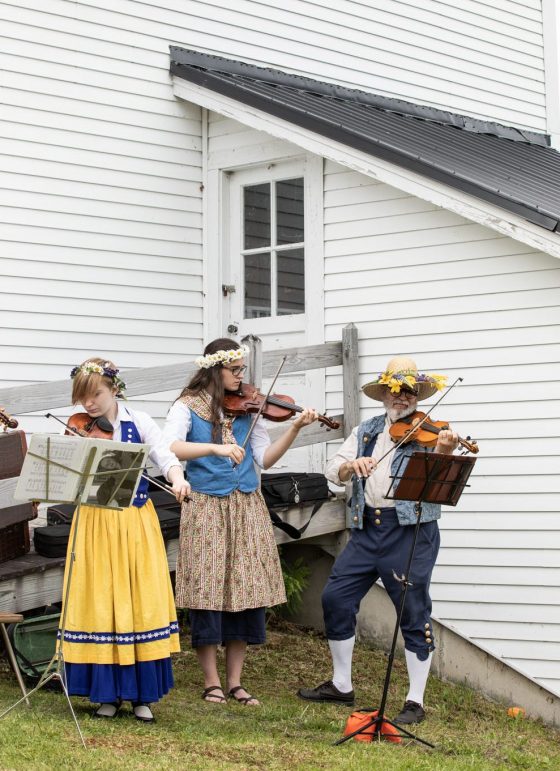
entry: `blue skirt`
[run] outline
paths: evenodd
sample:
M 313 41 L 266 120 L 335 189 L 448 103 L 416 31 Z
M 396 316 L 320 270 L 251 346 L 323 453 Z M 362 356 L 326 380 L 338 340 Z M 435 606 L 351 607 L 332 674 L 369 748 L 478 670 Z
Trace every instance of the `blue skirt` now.
M 265 607 L 258 607 L 235 612 L 206 610 L 202 609 L 189 609 L 189 615 L 191 630 L 192 647 L 196 648 L 205 645 L 224 645 L 227 641 L 237 640 L 244 641 L 249 644 L 263 644 L 266 640 L 265 617 Z
M 131 665 L 92 664 L 65 663 L 66 678 L 68 691 L 71 695 L 87 696 L 93 703 L 111 703 L 121 700 L 150 703 L 157 702 L 173 687 L 174 682 L 170 657 L 146 662 L 137 662 Z

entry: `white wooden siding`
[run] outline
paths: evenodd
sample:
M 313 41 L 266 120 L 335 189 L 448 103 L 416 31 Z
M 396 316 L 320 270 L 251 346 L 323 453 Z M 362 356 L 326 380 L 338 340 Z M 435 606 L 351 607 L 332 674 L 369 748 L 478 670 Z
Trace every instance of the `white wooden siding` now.
M 457 508 L 446 508 L 441 521 L 442 546 L 432 582 L 435 615 L 560 694 L 560 519 L 558 466 L 560 451 L 560 267 L 559 261 L 364 176 L 327 161 L 324 182 L 325 210 L 325 340 L 339 339 L 343 325 L 354 321 L 359 331 L 361 383 L 384 368 L 389 358 L 399 353 L 413 355 L 422 371 L 440 372 L 465 379 L 434 412 L 434 417 L 449 419 L 462 436 L 471 435 L 480 442 L 480 454 L 470 485 Z M 334 413 L 342 408 L 341 373 L 327 375 L 327 409 Z M 375 403 L 362 395 L 363 417 L 380 412 Z
M 221 0 L 203 0 L 184 3 L 179 10 L 175 2 L 135 2 L 124 0 L 93 0 L 79 3 L 79 15 L 96 25 L 102 45 L 111 47 L 125 31 L 128 45 L 144 48 L 174 42 L 197 49 L 388 95 L 526 128 L 546 131 L 544 88 L 543 24 L 540 0 L 497 0 L 493 3 L 467 0 L 459 4 L 451 0 L 369 0 L 361 2 L 350 0 L 236 0 L 235 5 Z M 76 22 L 68 17 L 68 0 L 46 0 L 45 6 L 63 30 L 76 30 Z M 14 0 L 11 19 L 38 18 L 30 0 Z M 119 70 L 130 70 L 130 63 L 120 63 Z
M 34 43 L 24 54 L 39 63 L 50 46 L 60 52 L 48 70 L 64 82 L 66 65 L 90 71 L 82 86 L 68 87 L 69 95 L 87 99 L 106 83 L 113 89 L 118 82 L 131 88 L 127 101 L 133 109 L 137 97 L 166 100 L 166 81 L 153 82 L 153 68 L 159 66 L 161 52 L 171 43 L 289 71 L 482 118 L 541 131 L 546 131 L 542 8 L 539 0 L 465 0 L 460 4 L 452 0 L 272 0 L 238 0 L 233 4 L 220 0 L 196 0 L 178 5 L 174 2 L 137 2 L 133 0 L 44 0 L 39 11 L 31 0 L 4 0 L 8 44 L 5 57 L 23 55 L 19 45 L 22 25 L 37 27 Z M 17 88 L 36 90 L 34 83 L 42 78 L 29 69 L 24 76 L 6 72 L 9 84 L 17 77 Z M 67 45 L 68 35 L 80 40 L 77 48 Z M 100 56 L 112 58 L 110 69 L 99 60 Z M 127 85 L 130 78 L 137 79 L 136 89 Z
M 0 113 L 0 361 L 0 384 L 7 386 L 66 377 L 72 365 L 95 353 L 115 360 L 123 369 L 193 358 L 199 352 L 203 337 L 202 199 L 201 113 L 197 106 L 180 103 L 173 97 L 168 74 L 168 42 L 144 19 L 142 34 L 129 35 L 117 22 L 139 8 L 137 3 L 117 2 L 122 14 L 108 13 L 92 4 L 47 0 L 41 4 L 0 2 L 2 109 Z M 159 394 L 140 402 L 155 418 L 163 417 L 174 394 Z M 21 420 L 26 430 L 57 430 L 56 425 L 34 415 Z

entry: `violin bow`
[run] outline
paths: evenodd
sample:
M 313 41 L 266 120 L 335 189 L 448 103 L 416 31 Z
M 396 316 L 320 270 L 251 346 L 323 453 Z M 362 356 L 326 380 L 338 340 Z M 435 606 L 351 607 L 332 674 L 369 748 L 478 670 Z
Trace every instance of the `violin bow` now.
M 251 425 L 240 448 L 245 449 L 248 441 L 256 425 L 256 423 L 264 408 L 280 373 L 284 365 L 288 355 L 284 355 L 268 391 L 258 411 L 253 418 Z
M 421 427 L 428 418 L 433 409 L 439 404 L 458 383 L 463 381 L 463 377 L 457 377 L 456 379 L 439 398 L 428 410 L 420 421 L 412 427 L 416 431 Z M 394 450 L 398 449 L 403 444 L 408 440 L 408 434 L 406 434 L 377 461 L 378 464 L 382 460 Z

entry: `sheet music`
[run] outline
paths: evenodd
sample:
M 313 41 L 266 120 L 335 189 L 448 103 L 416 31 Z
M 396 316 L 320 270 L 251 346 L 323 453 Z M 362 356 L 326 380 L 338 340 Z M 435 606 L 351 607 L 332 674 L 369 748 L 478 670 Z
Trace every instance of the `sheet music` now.
M 127 507 L 133 500 L 139 483 L 141 470 L 144 468 L 149 450 L 149 445 L 60 435 L 33 434 L 14 494 L 16 500 L 27 501 L 76 502 L 78 494 L 83 503 L 116 507 Z M 84 480 L 81 476 L 92 448 L 95 452 L 89 476 Z

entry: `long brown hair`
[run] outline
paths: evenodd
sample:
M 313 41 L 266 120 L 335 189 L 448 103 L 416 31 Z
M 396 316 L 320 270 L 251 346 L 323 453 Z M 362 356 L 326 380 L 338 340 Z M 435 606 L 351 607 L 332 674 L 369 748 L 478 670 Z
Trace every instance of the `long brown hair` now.
M 211 399 L 210 405 L 212 429 L 212 440 L 217 443 L 221 437 L 221 430 L 222 408 L 224 397 L 224 389 L 221 371 L 221 365 L 217 364 L 208 368 L 202 368 L 194 375 L 181 392 L 178 399 L 205 391 L 210 395 Z M 229 338 L 219 338 L 210 342 L 204 349 L 203 354 L 206 355 L 215 353 L 221 350 L 237 350 L 241 348 L 240 344 Z

